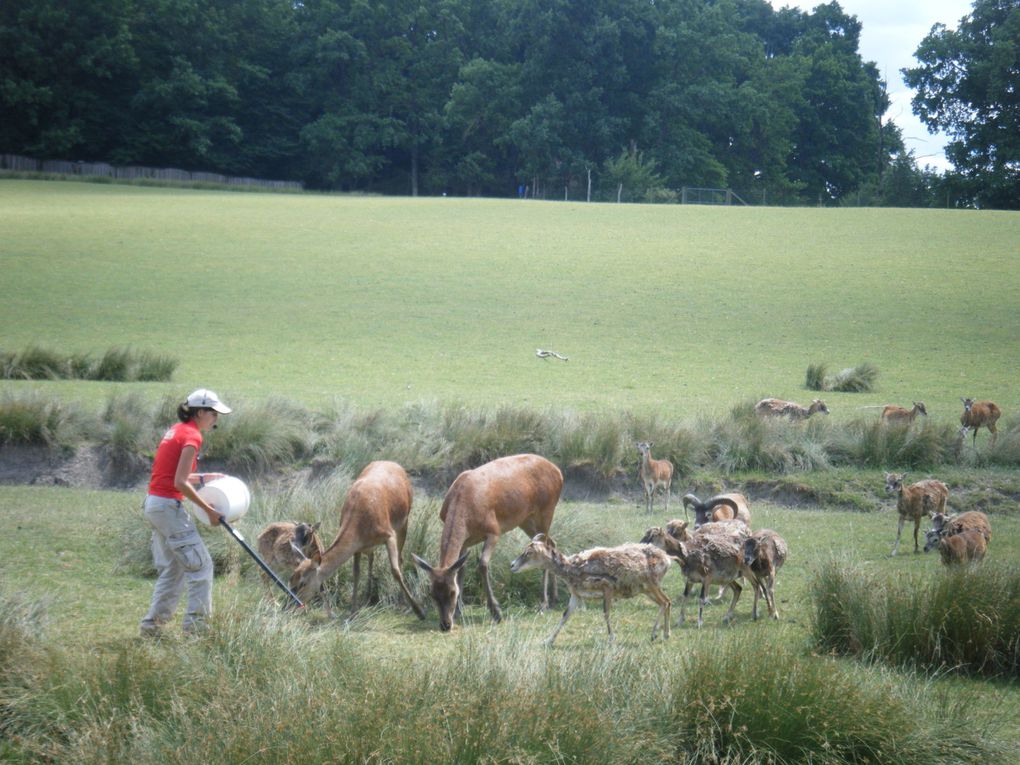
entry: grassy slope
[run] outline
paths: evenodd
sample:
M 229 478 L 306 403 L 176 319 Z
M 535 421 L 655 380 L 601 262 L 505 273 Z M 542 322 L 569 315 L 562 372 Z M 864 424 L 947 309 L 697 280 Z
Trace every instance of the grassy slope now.
M 145 387 L 156 394 L 208 384 L 230 400 L 286 395 L 309 404 L 347 396 L 360 406 L 392 405 L 421 399 L 462 400 L 473 405 L 510 402 L 538 407 L 629 408 L 688 418 L 766 394 L 808 400 L 802 377 L 808 363 L 827 362 L 833 371 L 868 359 L 880 368 L 879 389 L 872 395 L 829 394 L 834 417 L 858 416 L 861 405 L 924 399 L 933 417 L 956 418 L 960 396 L 993 397 L 1008 415 L 1020 406 L 1010 349 L 1020 329 L 1020 284 L 1014 264 L 1020 217 L 1014 213 L 940 211 L 773 209 L 551 204 L 488 200 L 358 198 L 240 194 L 4 180 L 0 184 L 1 253 L 8 290 L 0 310 L 4 346 L 14 350 L 35 342 L 58 350 L 99 352 L 119 344 L 180 357 L 175 383 Z M 102 397 L 108 386 L 53 385 L 73 396 Z M 569 363 L 534 358 L 537 346 L 569 355 Z

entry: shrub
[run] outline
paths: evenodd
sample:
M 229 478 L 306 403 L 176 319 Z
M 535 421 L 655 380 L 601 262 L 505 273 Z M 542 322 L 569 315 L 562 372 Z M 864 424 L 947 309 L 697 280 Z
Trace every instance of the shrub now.
M 878 374 L 878 369 L 867 361 L 856 366 L 844 369 L 831 376 L 826 374 L 827 368 L 825 364 L 809 365 L 806 371 L 805 380 L 805 385 L 808 389 L 818 391 L 857 392 L 869 392 L 873 390 Z
M 309 435 L 313 430 L 309 412 L 290 402 L 275 397 L 261 404 L 251 407 L 240 406 L 228 417 L 221 418 L 217 432 L 208 438 L 205 453 L 207 458 L 225 463 L 229 469 L 246 474 L 258 473 L 293 465 L 312 454 L 312 445 Z
M 179 362 L 173 358 L 144 352 L 137 354 L 129 349 L 115 348 L 106 351 L 98 361 L 94 361 L 88 354 L 76 353 L 66 357 L 47 349 L 31 346 L 18 353 L 0 352 L 0 377 L 7 379 L 75 379 L 125 382 L 130 381 L 169 381 Z
M 136 470 L 146 465 L 154 451 L 158 441 L 158 434 L 154 422 L 152 410 L 137 393 L 124 396 L 114 395 L 108 399 L 102 417 L 99 441 L 112 463 L 117 467 L 124 470 Z
M 0 398 L 0 444 L 7 445 L 43 446 L 50 448 L 69 447 L 80 442 L 90 429 L 89 420 L 76 406 L 64 403 L 53 397 L 48 397 L 36 392 L 17 394 L 6 392 Z
M 1020 675 L 1020 566 L 987 562 L 983 566 L 941 570 L 936 576 L 890 577 L 870 572 L 858 564 L 834 561 L 821 569 L 811 583 L 813 610 L 812 635 L 819 649 L 836 654 L 878 659 L 899 666 L 914 667 L 928 671 L 952 670 L 975 675 Z

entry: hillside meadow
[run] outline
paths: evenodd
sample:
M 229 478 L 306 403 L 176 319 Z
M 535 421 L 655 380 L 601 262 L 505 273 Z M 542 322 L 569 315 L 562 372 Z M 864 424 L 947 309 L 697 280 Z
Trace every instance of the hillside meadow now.
M 698 422 L 692 433 L 711 433 L 709 421 L 765 395 L 809 402 L 803 379 L 808 364 L 826 363 L 832 372 L 867 360 L 880 370 L 876 389 L 868 394 L 824 393 L 834 425 L 877 416 L 876 405 L 923 400 L 935 426 L 958 421 L 961 396 L 994 399 L 1005 412 L 999 430 L 1015 430 L 1020 403 L 1016 382 L 1016 339 L 1020 325 L 1019 215 L 994 212 L 643 206 L 470 199 L 248 194 L 74 183 L 0 180 L 0 263 L 4 271 L 0 351 L 38 345 L 71 355 L 124 347 L 180 359 L 169 383 L 0 380 L 1 393 L 37 392 L 99 408 L 125 391 L 156 402 L 208 385 L 240 412 L 279 399 L 316 410 L 342 403 L 364 412 L 462 405 L 473 412 L 508 405 L 541 412 L 634 413 L 642 423 Z M 559 608 L 537 614 L 538 573 L 509 575 L 509 562 L 526 544 L 521 531 L 505 535 L 491 564 L 506 620 L 491 625 L 470 561 L 465 619 L 450 635 L 438 632 L 434 606 L 422 623 L 400 601 L 381 556 L 376 556 L 379 602 L 348 620 L 350 565 L 331 582 L 340 617 L 330 622 L 317 607 L 292 615 L 268 602 L 256 570 L 237 545 L 215 529 L 204 531 L 217 563 L 216 615 L 210 636 L 191 642 L 175 631 L 156 643 L 135 636 L 153 584 L 140 492 L 7 484 L 0 496 L 0 760 L 15 762 L 355 762 L 1012 763 L 1020 754 L 1020 692 L 1014 679 L 889 661 L 875 644 L 852 658 L 831 655 L 816 642 L 816 584 L 835 569 L 880 583 L 873 590 L 926 592 L 951 580 L 934 554 L 913 555 L 907 526 L 899 557 L 888 558 L 897 526 L 891 498 L 875 513 L 871 500 L 830 506 L 805 491 L 796 507 L 753 498 L 753 524 L 783 533 L 792 551 L 776 590 L 782 619 L 752 621 L 747 587 L 731 626 L 721 624 L 723 606 L 709 606 L 703 630 L 694 628 L 695 603 L 668 641 L 648 641 L 656 608 L 638 598 L 613 606 L 617 643 L 608 646 L 598 603 L 574 615 L 550 650 L 541 643 L 559 620 Z M 674 482 L 672 507 L 645 514 L 636 482 L 587 502 L 576 486 L 560 505 L 552 531 L 564 551 L 637 540 L 646 528 L 679 515 L 690 475 Z M 253 478 L 253 510 L 237 525 L 249 540 L 271 519 L 321 520 L 328 539 L 354 467 L 341 462 L 317 484 Z M 403 570 L 417 598 L 428 601 L 427 584 L 408 556 L 437 557 L 441 494 L 418 489 Z M 960 576 L 1016 583 L 1020 516 L 1007 509 L 992 516 L 994 535 L 985 566 Z M 983 490 L 1011 497 L 1016 482 L 1009 467 L 971 471 L 965 461 L 939 475 L 977 503 Z M 880 490 L 878 470 L 835 469 L 803 480 L 820 497 Z M 1002 625 L 1020 601 L 1008 594 L 981 618 Z M 720 485 L 763 476 L 697 475 L 704 484 Z M 570 361 L 536 358 L 536 347 L 558 351 Z M 664 586 L 675 598 L 683 586 L 674 570 Z
M 1020 326 L 1019 214 L 994 212 L 866 209 L 808 209 L 547 203 L 511 200 L 249 194 L 0 179 L 1 258 L 6 295 L 0 306 L 3 347 L 15 351 L 33 343 L 67 353 L 99 353 L 116 346 L 179 358 L 173 382 L 139 386 L 155 397 L 207 384 L 231 402 L 282 396 L 312 407 L 339 397 L 365 407 L 390 407 L 421 400 L 457 401 L 480 408 L 505 404 L 598 411 L 623 409 L 685 419 L 726 412 L 736 403 L 769 395 L 809 402 L 803 379 L 809 363 L 826 363 L 832 371 L 868 360 L 880 370 L 873 394 L 826 394 L 833 418 L 860 417 L 860 406 L 924 400 L 933 418 L 958 418 L 961 397 L 992 398 L 1008 413 L 1018 411 L 1015 342 Z M 74 397 L 103 400 L 110 386 L 52 382 L 45 388 Z M 558 351 L 570 361 L 536 358 L 536 347 Z M 35 384 L 3 382 L 4 389 Z

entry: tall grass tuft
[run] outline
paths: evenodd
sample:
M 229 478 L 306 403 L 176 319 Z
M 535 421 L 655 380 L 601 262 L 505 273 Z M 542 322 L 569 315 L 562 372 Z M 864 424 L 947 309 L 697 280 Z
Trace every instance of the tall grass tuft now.
M 917 469 L 929 468 L 953 460 L 958 450 L 958 441 L 955 428 L 947 424 L 938 425 L 927 421 L 920 425 L 890 424 L 878 419 L 851 421 L 839 431 L 833 431 L 828 447 L 833 463 L 873 468 L 890 468 L 895 467 Z
M 882 660 L 894 665 L 930 671 L 952 670 L 977 676 L 1020 676 L 1020 566 L 987 561 L 983 566 L 940 571 L 935 577 L 918 576 L 893 579 L 872 573 L 856 564 L 833 560 L 812 579 L 813 621 L 811 635 L 822 651 Z
M 258 473 L 293 465 L 312 455 L 311 433 L 313 429 L 309 413 L 301 407 L 279 398 L 272 398 L 256 406 L 240 406 L 228 417 L 222 418 L 218 430 L 208 438 L 205 453 L 207 458 L 223 462 L 232 470 L 247 474 Z
M 118 382 L 137 381 L 169 381 L 178 364 L 177 360 L 171 357 L 144 352 L 137 353 L 127 348 L 113 348 L 108 350 L 97 360 L 85 353 L 75 353 L 68 356 L 36 346 L 30 346 L 19 352 L 0 352 L 0 378 L 9 379 L 42 380 L 71 379 L 114 381 Z
M 805 385 L 809 390 L 822 391 L 853 392 L 869 392 L 873 390 L 878 376 L 878 368 L 868 362 L 863 362 L 857 366 L 846 368 L 835 374 L 828 376 L 826 364 L 813 364 L 808 366 L 805 375 Z
M 779 473 L 825 469 L 830 465 L 826 448 L 830 430 L 829 425 L 818 422 L 793 423 L 756 417 L 752 410 L 741 407 L 734 409 L 731 419 L 712 425 L 708 454 L 713 466 L 724 472 L 759 471 Z
M 549 429 L 546 455 L 565 471 L 579 471 L 597 483 L 607 485 L 621 472 L 630 452 L 626 445 L 631 435 L 627 425 L 622 418 L 608 415 L 602 416 L 566 412 L 561 415 Z
M 817 391 L 826 391 L 825 382 L 827 367 L 824 363 L 821 364 L 812 364 L 807 367 L 805 378 L 805 385 L 807 389 Z
M 69 448 L 83 441 L 87 433 L 93 431 L 92 419 L 86 416 L 76 405 L 63 402 L 57 398 L 30 391 L 18 394 L 6 391 L 0 398 L 0 445 L 41 446 L 51 448 Z
M 158 434 L 151 407 L 138 394 L 120 395 L 115 394 L 109 398 L 102 415 L 99 442 L 104 448 L 106 454 L 115 467 L 126 471 L 139 470 L 148 464 L 158 442 Z

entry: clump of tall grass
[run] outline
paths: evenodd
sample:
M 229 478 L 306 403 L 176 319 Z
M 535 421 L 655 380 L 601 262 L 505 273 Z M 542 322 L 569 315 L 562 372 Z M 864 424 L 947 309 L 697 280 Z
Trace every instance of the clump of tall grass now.
M 146 466 L 154 453 L 158 442 L 159 435 L 152 409 L 139 394 L 134 393 L 125 396 L 114 394 L 108 399 L 101 417 L 99 442 L 108 458 L 115 467 L 127 471 L 138 471 Z
M 42 380 L 71 379 L 124 382 L 131 381 L 170 381 L 178 363 L 174 358 L 145 351 L 137 352 L 127 348 L 110 348 L 96 360 L 88 354 L 78 353 L 65 355 L 33 345 L 19 352 L 0 352 L 0 377 L 7 379 Z
M 832 432 L 828 447 L 832 460 L 836 464 L 873 468 L 887 468 L 896 467 L 918 469 L 931 467 L 953 460 L 958 450 L 957 428 L 945 423 L 939 425 L 928 421 L 910 426 L 887 423 L 880 419 L 859 419 L 846 424 L 843 428 Z
M 1004 675 L 1016 678 L 1020 673 L 1020 566 L 989 561 L 978 567 L 940 570 L 935 576 L 919 576 L 892 579 L 849 562 L 831 561 L 813 577 L 811 587 L 813 606 L 812 636 L 820 650 L 839 655 L 850 655 L 928 671 L 950 670 L 985 676 Z
M 759 471 L 781 473 L 825 469 L 830 465 L 826 447 L 830 430 L 829 424 L 816 421 L 795 423 L 758 417 L 753 413 L 753 407 L 740 406 L 733 409 L 730 420 L 724 420 L 709 426 L 708 455 L 712 466 L 725 472 Z
M 0 445 L 44 446 L 50 448 L 69 448 L 83 441 L 87 433 L 93 430 L 92 421 L 77 405 L 66 403 L 54 397 L 33 391 L 19 393 L 5 392 L 0 398 Z
M 630 454 L 628 441 L 631 434 L 627 424 L 621 417 L 610 415 L 577 414 L 572 412 L 563 412 L 554 422 L 548 431 L 546 456 L 566 471 L 577 471 L 588 476 L 597 483 L 607 485 L 622 472 Z
M 291 402 L 277 398 L 271 398 L 264 402 L 253 406 L 237 406 L 231 416 L 221 418 L 218 430 L 207 438 L 205 449 L 206 458 L 227 464 L 228 468 L 246 474 L 259 473 L 294 465 L 312 454 L 312 422 L 309 412 Z
M 808 389 L 818 391 L 857 392 L 869 392 L 873 390 L 878 376 L 878 368 L 868 362 L 863 362 L 857 366 L 846 368 L 832 375 L 827 375 L 827 368 L 825 364 L 813 364 L 808 366 L 805 376 L 805 385 Z

